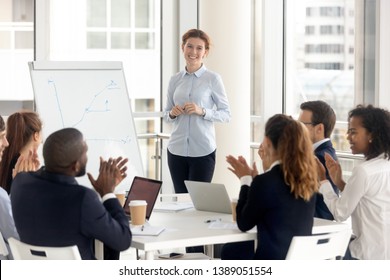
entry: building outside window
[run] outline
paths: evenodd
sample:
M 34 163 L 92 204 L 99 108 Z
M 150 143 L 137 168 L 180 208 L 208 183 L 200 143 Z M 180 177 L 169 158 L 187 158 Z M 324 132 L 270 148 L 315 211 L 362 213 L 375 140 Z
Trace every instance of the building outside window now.
M 311 1 L 295 0 L 287 1 L 285 25 L 286 32 L 294 34 L 295 40 L 285 41 L 286 55 L 286 85 L 285 89 L 286 107 L 286 113 L 296 116 L 299 114 L 299 106 L 303 101 L 320 99 L 329 103 L 336 112 L 338 124 L 334 131 L 332 140 L 337 150 L 348 151 L 349 147 L 345 137 L 346 129 L 345 125 L 348 111 L 354 107 L 354 75 L 355 57 L 354 48 L 355 42 L 353 34 L 343 32 L 355 28 L 354 12 L 355 0 Z M 307 35 L 307 26 L 314 27 L 320 33 Z
M 346 139 L 347 121 L 347 114 L 355 105 L 356 100 L 355 83 L 356 55 L 355 37 L 356 29 L 355 20 L 357 0 L 283 0 L 283 7 L 284 11 L 281 19 L 283 23 L 283 83 L 283 112 L 297 118 L 300 111 L 299 107 L 302 102 L 310 100 L 323 100 L 330 104 L 337 114 L 337 122 L 331 139 L 336 149 L 340 153 L 350 154 L 349 144 Z M 252 99 L 252 127 L 251 139 L 254 144 L 262 140 L 264 128 L 263 126 L 266 121 L 263 117 L 262 106 L 268 106 L 272 104 L 262 104 L 263 100 L 273 100 L 269 96 L 272 92 L 262 92 L 256 75 L 262 76 L 261 53 L 265 39 L 262 38 L 262 28 L 263 20 L 256 19 L 269 11 L 262 11 L 262 7 L 256 9 L 255 13 L 254 64 L 254 89 Z M 346 176 L 356 162 L 352 159 L 341 159 L 342 164 L 346 171 Z M 253 145 L 252 159 L 257 160 L 257 146 Z M 258 7 L 257 2 L 254 7 Z

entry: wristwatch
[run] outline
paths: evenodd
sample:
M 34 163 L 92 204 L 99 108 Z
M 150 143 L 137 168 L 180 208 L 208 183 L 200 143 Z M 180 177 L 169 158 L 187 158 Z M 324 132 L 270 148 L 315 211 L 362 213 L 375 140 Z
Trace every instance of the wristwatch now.
M 205 117 L 206 113 L 206 111 L 203 107 L 202 109 L 202 117 Z

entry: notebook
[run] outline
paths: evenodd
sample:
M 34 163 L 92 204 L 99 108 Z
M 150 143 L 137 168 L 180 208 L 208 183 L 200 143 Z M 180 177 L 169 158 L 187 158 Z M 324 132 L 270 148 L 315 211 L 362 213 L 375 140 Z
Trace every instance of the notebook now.
M 186 179 L 185 184 L 186 186 L 196 210 L 230 214 L 232 213 L 231 206 L 230 198 L 223 184 L 211 183 L 192 181 L 187 181 Z
M 134 226 L 130 225 L 131 231 L 134 236 L 138 235 L 143 236 L 141 235 L 152 236 L 156 236 L 158 235 L 165 230 L 165 227 L 157 226 L 152 226 L 147 223 L 144 224 L 146 225 L 140 226 Z
M 123 207 L 126 214 L 129 218 L 131 220 L 130 214 L 130 210 L 128 205 L 131 200 L 145 200 L 147 203 L 146 215 L 146 219 L 149 220 L 151 215 L 162 185 L 162 181 L 158 180 L 135 176 L 134 178 Z

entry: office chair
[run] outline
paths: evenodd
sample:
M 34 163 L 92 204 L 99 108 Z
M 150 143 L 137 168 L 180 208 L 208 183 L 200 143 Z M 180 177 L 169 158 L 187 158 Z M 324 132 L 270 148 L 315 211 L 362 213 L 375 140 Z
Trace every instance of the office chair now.
M 0 231 L 0 255 L 6 257 L 9 255 L 9 252 L 3 237 L 2 233 Z
M 286 258 L 286 260 L 317 260 L 336 259 L 336 257 L 344 257 L 347 248 L 351 237 L 352 231 L 351 229 L 341 231 L 323 234 L 308 236 L 294 236 L 291 242 Z
M 11 237 L 8 240 L 11 251 L 15 260 L 82 260 L 77 246 L 76 245 L 64 247 L 54 247 L 36 246 L 25 243 Z

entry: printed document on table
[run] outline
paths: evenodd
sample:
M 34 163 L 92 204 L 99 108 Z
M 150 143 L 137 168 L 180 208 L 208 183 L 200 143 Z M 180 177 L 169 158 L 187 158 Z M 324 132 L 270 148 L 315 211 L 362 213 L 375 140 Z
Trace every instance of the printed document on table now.
M 192 202 L 163 202 L 155 205 L 153 210 L 157 212 L 176 212 L 192 208 L 194 207 Z

